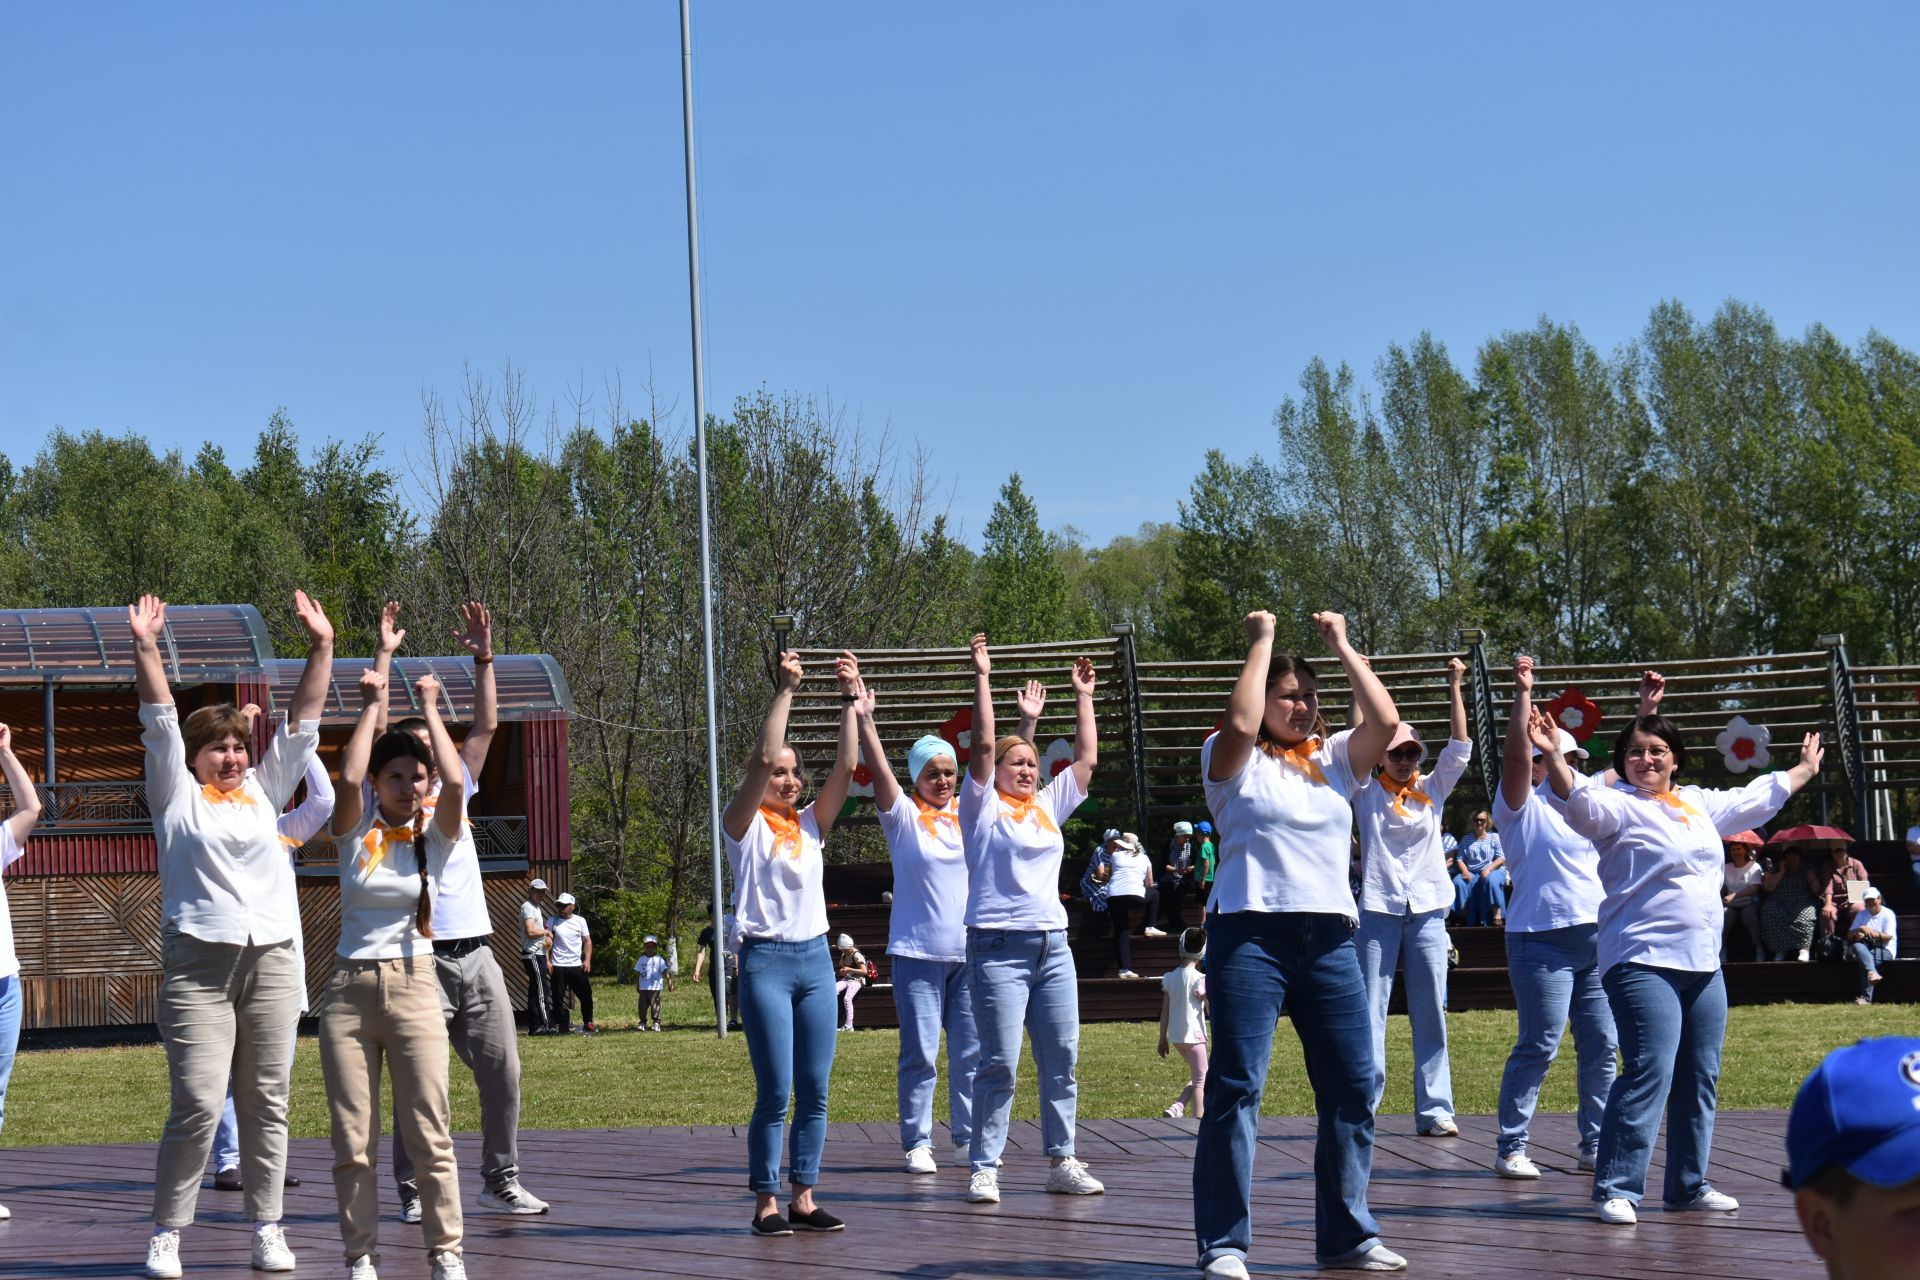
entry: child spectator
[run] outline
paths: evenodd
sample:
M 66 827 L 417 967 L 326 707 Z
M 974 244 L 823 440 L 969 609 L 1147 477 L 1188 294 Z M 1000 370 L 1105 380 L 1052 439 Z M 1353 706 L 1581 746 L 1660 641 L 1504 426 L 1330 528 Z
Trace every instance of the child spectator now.
M 854 1031 L 854 998 L 868 982 L 867 960 L 855 947 L 851 937 L 843 932 L 835 939 L 837 989 L 842 1003 L 843 1023 L 839 1029 L 844 1032 Z
M 1202 906 L 1204 914 L 1207 897 L 1214 882 L 1217 863 L 1216 846 L 1213 828 L 1209 820 L 1196 823 L 1196 833 L 1199 837 L 1199 868 Z
M 1177 1099 L 1163 1111 L 1168 1118 L 1179 1118 L 1189 1112 L 1197 1119 L 1204 1114 L 1204 1090 L 1207 1062 L 1205 977 L 1200 968 L 1205 952 L 1206 934 L 1203 928 L 1188 928 L 1179 936 L 1180 965 L 1162 978 L 1163 999 L 1160 1021 L 1159 1057 L 1167 1057 L 1170 1043 L 1188 1065 L 1190 1079 Z
M 1888 1037 L 1867 1040 L 1832 1051 L 1802 1084 L 1787 1121 L 1788 1166 L 1781 1180 L 1792 1193 L 1802 1235 L 1825 1266 L 1828 1280 L 1865 1280 L 1911 1274 L 1914 1209 L 1920 1202 L 1920 1107 L 1920 1039 Z
M 1878 966 L 1897 957 L 1897 916 L 1884 908 L 1880 890 L 1870 885 L 1865 889 L 1863 904 L 1855 916 L 1847 937 L 1853 957 L 1861 968 L 1861 989 L 1855 1003 L 1863 1005 L 1872 1003 L 1874 988 L 1883 979 Z
M 635 962 L 639 1030 L 661 1031 L 660 1013 L 663 987 L 671 987 L 674 978 L 667 972 L 666 959 L 658 953 L 657 936 L 649 934 L 643 940 L 643 954 Z

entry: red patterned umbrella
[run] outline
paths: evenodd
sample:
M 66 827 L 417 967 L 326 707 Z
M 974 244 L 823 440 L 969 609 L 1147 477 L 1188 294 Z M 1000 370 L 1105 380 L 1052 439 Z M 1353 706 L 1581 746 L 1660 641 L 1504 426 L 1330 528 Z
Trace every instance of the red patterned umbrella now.
M 1753 847 L 1762 847 L 1766 842 L 1756 831 L 1746 830 L 1723 838 L 1723 844 L 1742 845 Z
M 1829 826 L 1819 825 L 1800 825 L 1777 832 L 1769 840 L 1768 844 L 1779 844 L 1818 841 L 1834 841 L 1852 843 L 1853 837 L 1843 830 Z

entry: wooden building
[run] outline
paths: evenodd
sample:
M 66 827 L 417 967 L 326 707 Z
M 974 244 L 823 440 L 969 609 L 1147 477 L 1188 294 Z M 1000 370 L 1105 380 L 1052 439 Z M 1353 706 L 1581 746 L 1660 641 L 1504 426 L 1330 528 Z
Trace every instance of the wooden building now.
M 4 876 L 22 971 L 26 1029 L 96 1028 L 151 1024 L 161 974 L 159 879 L 145 790 L 130 635 L 124 609 L 0 610 L 0 719 L 14 727 L 14 749 L 39 784 L 46 811 L 21 860 Z M 517 1003 L 525 986 L 517 960 L 518 910 L 529 877 L 539 875 L 557 892 L 570 885 L 567 748 L 570 691 L 556 663 L 542 655 L 503 655 L 495 662 L 501 724 L 480 777 L 473 813 L 499 957 Z M 176 701 L 184 714 L 205 703 L 254 701 L 276 717 L 283 711 L 305 660 L 276 658 L 260 614 L 251 606 L 170 606 L 162 648 Z M 323 835 L 296 853 L 310 990 L 324 979 L 338 932 L 338 890 L 332 848 Z M 474 693 L 472 662 L 465 657 L 399 659 L 391 692 L 395 717 L 414 711 L 413 678 L 430 667 L 443 684 L 441 713 L 457 725 L 471 721 Z M 322 720 L 322 755 L 332 772 L 358 709 L 357 680 L 369 659 L 338 659 Z M 0 785 L 0 810 L 11 813 L 12 797 Z

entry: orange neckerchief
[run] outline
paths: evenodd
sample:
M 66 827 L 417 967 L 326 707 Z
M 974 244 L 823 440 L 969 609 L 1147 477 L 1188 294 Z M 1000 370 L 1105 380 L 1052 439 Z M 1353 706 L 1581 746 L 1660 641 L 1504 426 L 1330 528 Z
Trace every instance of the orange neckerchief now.
M 1411 799 L 1430 806 L 1432 802 L 1429 794 L 1417 789 L 1422 776 L 1417 770 L 1405 785 L 1395 783 L 1389 774 L 1383 771 L 1377 778 L 1383 790 L 1392 797 L 1392 807 L 1397 814 L 1405 818 L 1410 815 L 1403 803 L 1403 799 Z
M 797 816 L 789 817 L 778 810 L 763 804 L 758 811 L 774 833 L 773 855 L 778 857 L 782 854 L 797 860 L 803 851 L 802 829 Z
M 414 837 L 412 825 L 390 827 L 376 816 L 372 827 L 363 839 L 364 853 L 362 860 L 364 869 L 369 876 L 386 858 L 388 849 L 395 844 L 412 844 Z
M 1676 811 L 1675 817 L 1682 822 L 1686 822 L 1689 815 L 1705 818 L 1705 815 L 1672 791 L 1656 793 L 1636 788 L 1642 794 Z
M 1328 782 L 1319 765 L 1312 757 L 1321 745 L 1322 739 L 1314 734 L 1292 748 L 1284 748 L 1277 743 L 1261 739 L 1257 744 L 1264 753 L 1278 761 L 1291 765 L 1315 782 L 1323 785 Z
M 1039 807 L 1037 798 L 1021 798 L 996 788 L 997 794 L 1008 810 L 1014 824 L 1019 825 L 1027 821 L 1029 817 L 1035 819 L 1042 830 L 1058 834 L 1058 829 L 1045 810 Z
M 911 797 L 919 812 L 918 821 L 928 833 L 936 839 L 941 839 L 939 825 L 944 822 L 953 828 L 956 834 L 958 830 L 957 815 L 957 797 L 944 808 L 937 808 L 926 803 L 916 793 Z
M 203 784 L 202 793 L 208 802 L 215 805 L 232 804 L 252 806 L 257 803 L 254 797 L 246 792 L 244 784 L 229 791 L 223 791 L 213 784 Z

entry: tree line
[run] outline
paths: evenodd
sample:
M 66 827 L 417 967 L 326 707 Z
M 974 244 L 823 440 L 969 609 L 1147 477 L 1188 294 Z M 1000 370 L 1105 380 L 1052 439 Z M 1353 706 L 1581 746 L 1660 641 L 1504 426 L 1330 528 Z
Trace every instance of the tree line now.
M 863 647 L 959 646 L 977 628 L 1005 643 L 1100 635 L 1127 621 L 1145 658 L 1237 657 L 1242 614 L 1264 606 L 1282 619 L 1281 641 L 1312 653 L 1307 617 L 1317 607 L 1344 611 L 1361 646 L 1383 653 L 1454 648 L 1460 626 L 1483 626 L 1495 652 L 1529 651 L 1548 661 L 1675 658 L 1810 648 L 1819 634 L 1844 630 L 1857 660 L 1913 661 L 1920 639 L 1920 357 L 1875 332 L 1851 348 L 1822 327 L 1788 337 L 1760 310 L 1731 300 L 1704 322 L 1674 302 L 1658 305 L 1635 340 L 1602 354 L 1572 325 L 1548 319 L 1488 339 L 1464 366 L 1428 333 L 1386 350 L 1367 379 L 1314 358 L 1276 409 L 1270 447 L 1240 460 L 1211 450 L 1171 518 L 1100 545 L 1047 524 L 1017 472 L 1006 479 L 975 550 L 953 529 L 928 463 L 827 400 L 760 390 L 709 423 L 722 745 L 728 762 L 746 749 L 763 708 L 775 648 L 768 615 L 794 614 L 793 644 Z M 695 469 L 691 435 L 652 394 L 630 406 L 620 385 L 548 406 L 511 366 L 426 400 L 419 427 L 403 439 L 327 442 L 302 452 L 291 421 L 275 413 L 242 466 L 209 444 L 192 457 L 155 451 L 137 434 L 55 431 L 31 462 L 0 461 L 0 600 L 13 607 L 113 604 L 152 589 L 178 603 L 256 602 L 281 649 L 298 651 L 301 634 L 285 603 L 296 584 L 318 593 L 341 626 L 341 653 L 369 652 L 379 602 L 398 595 L 426 634 L 464 598 L 491 604 L 502 649 L 553 654 L 573 686 L 572 790 L 576 885 L 615 935 L 703 915 L 708 844 Z

